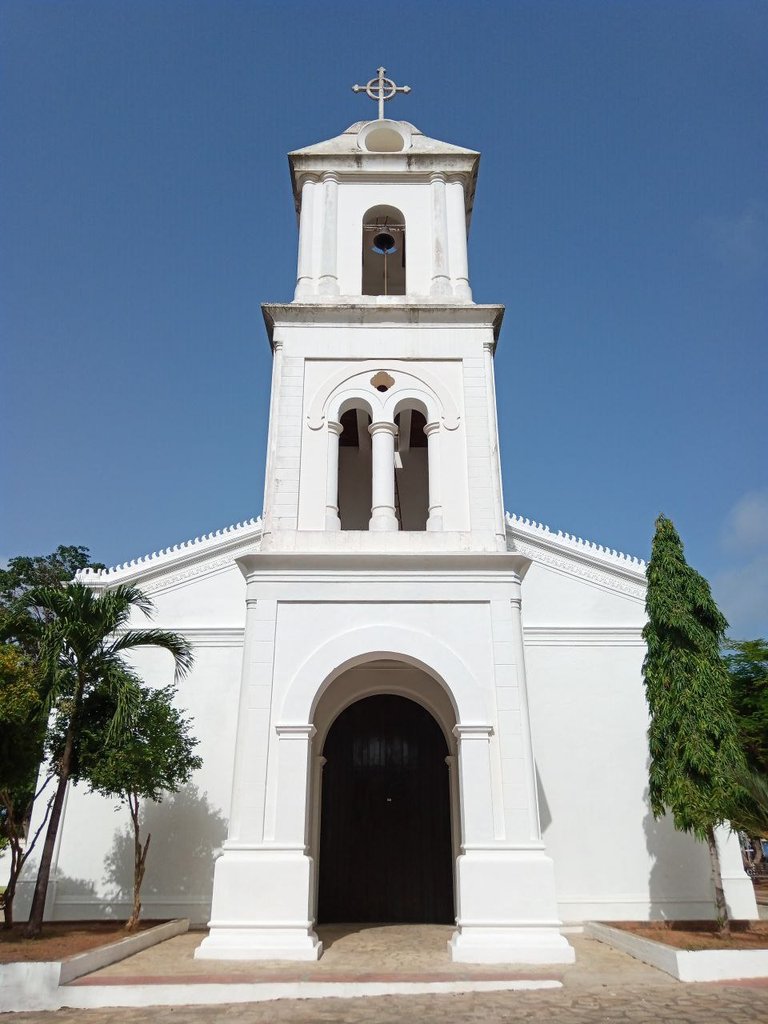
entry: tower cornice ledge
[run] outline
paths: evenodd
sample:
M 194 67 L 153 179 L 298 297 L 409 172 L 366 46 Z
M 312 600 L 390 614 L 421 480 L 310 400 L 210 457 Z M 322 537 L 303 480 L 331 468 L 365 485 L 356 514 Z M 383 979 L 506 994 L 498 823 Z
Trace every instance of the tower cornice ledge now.
M 531 564 L 531 559 L 516 552 L 410 552 L 406 553 L 380 552 L 281 552 L 254 552 L 235 559 L 246 580 L 258 575 L 286 578 L 309 573 L 321 576 L 330 573 L 331 579 L 338 582 L 342 577 L 362 576 L 368 580 L 373 572 L 380 578 L 399 577 L 403 574 L 417 574 L 433 580 L 442 577 L 452 578 L 467 573 L 478 574 L 506 575 L 522 581 Z
M 337 301 L 333 303 L 295 302 L 278 304 L 262 303 L 262 310 L 269 339 L 272 346 L 275 327 L 305 326 L 309 324 L 346 327 L 368 326 L 401 328 L 405 326 L 435 327 L 449 329 L 488 328 L 493 330 L 494 345 L 497 340 L 505 310 L 504 305 L 478 304 L 456 304 L 425 302 L 371 303 Z

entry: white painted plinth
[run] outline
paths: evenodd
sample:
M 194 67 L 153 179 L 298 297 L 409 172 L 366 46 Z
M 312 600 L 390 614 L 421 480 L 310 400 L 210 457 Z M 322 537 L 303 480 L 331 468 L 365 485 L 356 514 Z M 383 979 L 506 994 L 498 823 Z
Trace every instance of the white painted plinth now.
M 294 849 L 254 848 L 226 848 L 216 863 L 212 915 L 209 934 L 195 951 L 195 959 L 216 959 L 314 961 L 322 955 L 322 946 L 315 933 L 309 911 L 309 896 L 314 868 L 312 860 L 302 851 Z
M 453 961 L 467 963 L 499 963 L 558 964 L 575 962 L 575 951 L 560 932 L 561 922 L 557 919 L 553 866 L 551 860 L 540 850 L 494 849 L 466 851 L 457 861 L 457 875 L 459 898 L 458 928 L 447 945 Z

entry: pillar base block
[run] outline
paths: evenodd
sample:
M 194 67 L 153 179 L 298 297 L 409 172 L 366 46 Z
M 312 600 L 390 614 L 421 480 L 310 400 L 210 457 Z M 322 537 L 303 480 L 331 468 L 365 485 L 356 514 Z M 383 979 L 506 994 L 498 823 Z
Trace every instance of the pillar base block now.
M 575 951 L 560 933 L 556 902 L 553 864 L 542 846 L 519 847 L 490 843 L 486 846 L 466 850 L 457 860 L 458 903 L 457 929 L 447 946 L 453 961 L 469 963 L 501 963 L 558 964 L 575 962 Z
M 399 524 L 395 515 L 380 514 L 372 516 L 369 522 L 369 532 L 397 532 L 399 529 Z
M 460 926 L 447 944 L 449 953 L 453 962 L 490 964 L 495 963 L 544 964 L 569 964 L 575 962 L 575 952 L 573 948 L 555 927 L 532 927 Z
M 209 934 L 195 951 L 195 959 L 314 961 L 322 955 L 322 946 L 313 929 L 314 922 L 310 910 L 314 881 L 314 862 L 301 848 L 270 848 L 267 844 L 248 846 L 239 843 L 225 848 L 215 867 L 212 911 Z
M 282 928 L 278 926 L 240 927 L 212 926 L 209 934 L 194 952 L 194 959 L 243 960 L 278 960 L 304 962 L 318 960 L 322 954 L 323 946 L 312 929 Z

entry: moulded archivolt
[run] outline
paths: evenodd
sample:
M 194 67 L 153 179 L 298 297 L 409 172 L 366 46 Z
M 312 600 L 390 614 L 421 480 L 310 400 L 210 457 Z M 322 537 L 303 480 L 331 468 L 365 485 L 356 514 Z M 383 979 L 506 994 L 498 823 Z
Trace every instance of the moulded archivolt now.
M 317 391 L 310 407 L 307 422 L 310 429 L 319 431 L 327 420 L 338 420 L 342 403 L 358 398 L 371 408 L 381 410 L 381 419 L 393 419 L 392 411 L 399 404 L 410 397 L 422 403 L 429 412 L 428 421 L 439 420 L 446 429 L 455 430 L 459 427 L 460 415 L 453 399 L 445 386 L 420 368 L 416 373 L 412 364 L 396 360 L 381 362 L 367 360 L 356 364 L 354 368 L 338 372 L 326 380 Z M 383 371 L 394 377 L 394 385 L 384 393 L 379 392 L 371 384 L 371 375 Z

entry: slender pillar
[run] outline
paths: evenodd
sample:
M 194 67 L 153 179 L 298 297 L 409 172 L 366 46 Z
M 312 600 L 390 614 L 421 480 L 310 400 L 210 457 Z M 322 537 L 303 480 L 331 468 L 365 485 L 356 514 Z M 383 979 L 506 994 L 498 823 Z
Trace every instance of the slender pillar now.
M 337 259 L 338 177 L 335 173 L 327 172 L 322 177 L 323 198 L 322 239 L 319 290 L 319 295 L 330 296 L 335 296 L 339 294 L 339 287 L 337 275 Z
M 430 176 L 432 203 L 432 277 L 430 291 L 430 296 L 452 296 L 452 291 L 450 281 L 448 251 L 448 235 L 446 197 L 446 179 L 444 173 L 434 173 Z
M 464 187 L 462 177 L 450 176 L 447 180 L 446 188 L 447 198 L 447 217 L 451 274 L 453 285 L 453 293 L 455 297 L 468 302 L 472 302 L 472 294 L 468 278 L 466 215 Z
M 299 231 L 299 241 L 296 290 L 294 298 L 297 302 L 310 297 L 314 294 L 314 283 L 312 263 L 313 247 L 314 201 L 317 179 L 312 175 L 306 175 L 303 181 L 301 192 L 301 201 Z
M 278 788 L 277 815 L 275 833 L 276 842 L 305 849 L 308 838 L 308 829 L 309 759 L 312 739 L 316 731 L 312 724 L 302 725 L 275 725 L 278 741 Z
M 462 817 L 462 845 L 464 849 L 471 846 L 492 844 L 495 839 L 490 762 L 490 738 L 493 731 L 490 725 L 458 725 L 452 730 L 459 742 L 459 764 Z
M 257 738 L 253 733 L 259 717 L 253 715 L 251 707 L 252 689 L 258 668 L 255 658 L 255 649 L 261 638 L 257 599 L 249 594 L 246 598 L 245 628 L 234 766 L 228 836 L 227 842 L 235 843 L 261 841 L 263 825 L 263 777 L 261 781 L 261 794 L 256 794 L 249 780 L 252 770 L 252 747 Z M 248 590 L 253 588 L 249 583 Z
M 493 341 L 489 339 L 483 343 L 487 406 L 490 455 L 490 467 L 492 484 L 494 532 L 496 536 L 496 545 L 499 550 L 507 550 L 507 545 L 502 486 L 496 406 Z
M 264 489 L 265 498 L 263 520 L 262 549 L 267 549 L 271 542 L 271 535 L 274 529 L 274 520 L 272 509 L 275 502 L 275 465 L 277 454 L 278 419 L 280 407 L 280 392 L 282 380 L 283 348 L 282 338 L 278 337 L 276 332 L 272 342 L 273 356 L 269 422 L 268 431 Z
M 398 429 L 392 421 L 377 421 L 368 427 L 372 442 L 372 501 L 371 518 L 369 522 L 369 531 L 397 531 L 399 527 L 395 506 L 394 447 Z
M 331 531 L 337 531 L 341 529 L 338 505 L 339 451 L 339 438 L 343 428 L 340 422 L 328 420 L 328 433 L 326 496 L 325 529 Z
M 427 437 L 428 453 L 428 499 L 429 503 L 428 516 L 426 527 L 427 531 L 441 531 L 443 527 L 443 512 L 440 496 L 440 425 L 436 420 L 424 426 L 424 432 Z
M 529 839 L 534 842 L 541 842 L 541 833 L 538 800 L 527 688 L 527 682 L 521 608 L 522 608 L 521 583 L 519 577 L 515 576 L 513 583 L 513 595 L 511 599 L 512 623 L 512 633 L 518 685 L 523 751 L 523 769 L 525 776 L 524 781 L 527 797 L 529 828 Z

